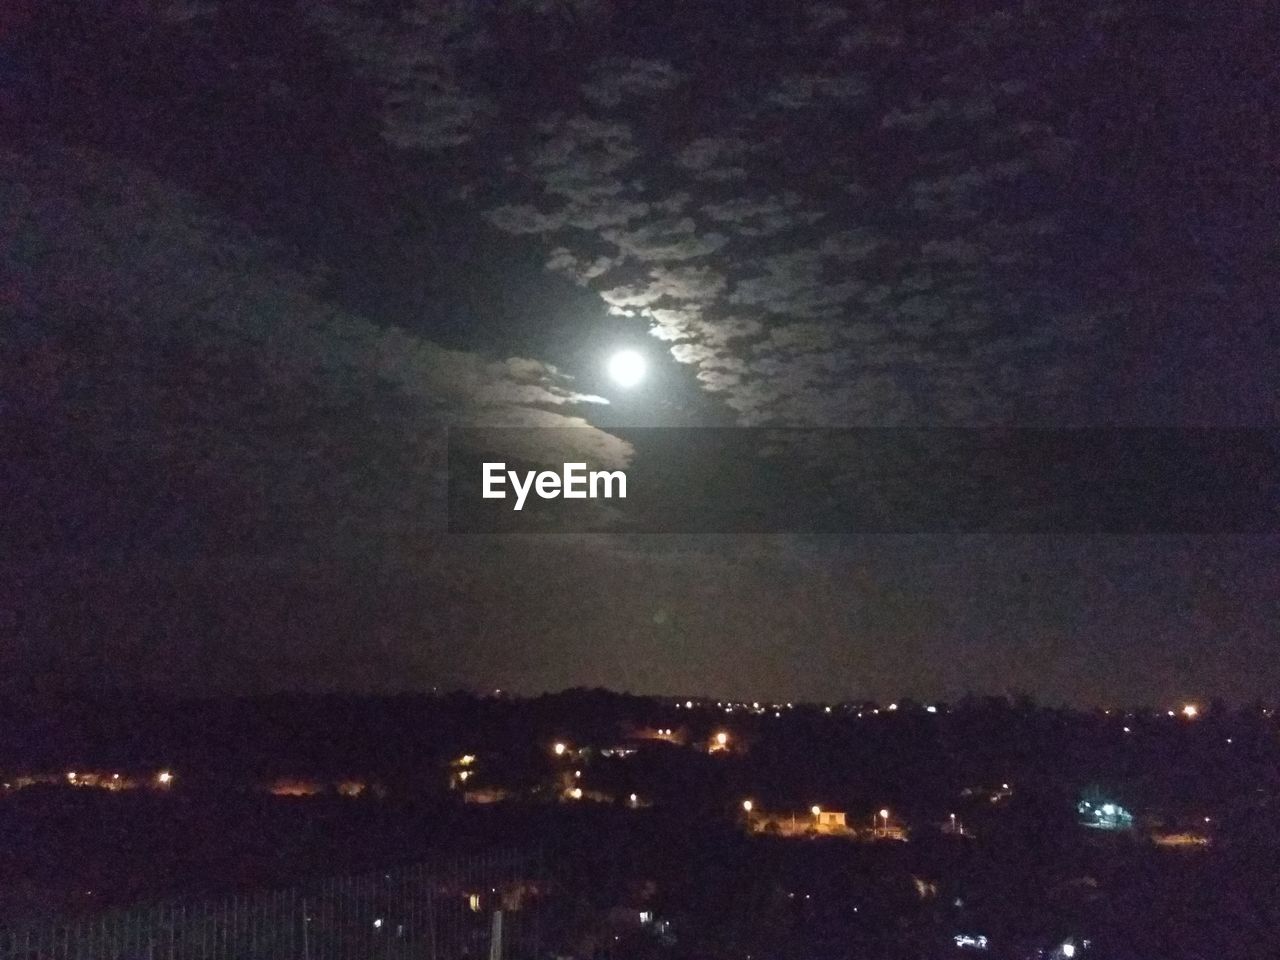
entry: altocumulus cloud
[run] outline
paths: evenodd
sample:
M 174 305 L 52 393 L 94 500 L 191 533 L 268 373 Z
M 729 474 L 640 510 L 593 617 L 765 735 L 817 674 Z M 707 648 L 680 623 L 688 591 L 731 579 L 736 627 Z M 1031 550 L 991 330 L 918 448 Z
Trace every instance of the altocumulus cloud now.
M 906 35 L 888 7 L 815 3 L 726 25 L 709 12 L 670 9 L 668 22 L 654 23 L 622 3 L 514 4 L 499 14 L 459 4 L 417 3 L 394 15 L 375 14 L 361 4 L 329 2 L 314 17 L 361 63 L 377 63 L 374 79 L 389 106 L 383 118 L 388 140 L 449 155 L 494 227 L 545 245 L 549 268 L 599 292 L 606 307 L 643 323 L 746 423 L 982 423 L 1060 404 L 1071 377 L 1043 375 L 1047 366 L 1070 367 L 1082 338 L 1061 339 L 1056 325 L 1070 315 L 1077 333 L 1087 328 L 1088 309 L 1064 305 L 1041 275 L 1052 261 L 1062 208 L 1042 159 L 1069 157 L 1074 144 L 1048 121 L 1017 66 L 1028 48 L 1063 27 L 1036 11 L 955 15 L 954 30 L 922 29 Z M 493 49 L 523 24 L 523 66 L 535 74 L 543 63 L 566 79 L 539 101 L 486 73 L 483 51 Z M 636 57 L 614 42 L 631 28 L 665 40 Z M 911 14 L 923 24 L 937 25 L 951 16 L 935 5 Z M 923 75 L 895 70 L 907 43 Z
M 979 424 L 1023 419 L 1071 421 L 1097 413 L 1099 384 L 1121 359 L 1102 360 L 1151 306 L 1139 276 L 1161 274 L 1175 313 L 1195 297 L 1223 299 L 1205 272 L 1146 261 L 1125 273 L 1126 216 L 1097 202 L 1130 191 L 1142 222 L 1171 226 L 1187 208 L 1174 191 L 1142 190 L 1163 175 L 1160 157 L 1137 146 L 1117 183 L 1094 136 L 1108 125 L 1129 124 L 1122 105 L 1142 99 L 1125 85 L 1164 70 L 1156 52 L 1134 72 L 1124 37 L 1161 26 L 1153 10 L 1094 0 L 1075 8 L 1007 3 L 969 12 L 938 3 L 916 5 L 904 16 L 889 4 L 814 2 L 741 11 L 729 21 L 715 5 L 637 5 L 605 0 L 525 0 L 494 6 L 424 0 L 388 7 L 348 0 L 325 0 L 303 12 L 373 88 L 384 135 L 392 145 L 433 155 L 493 226 L 543 247 L 548 268 L 600 293 L 605 306 L 633 317 L 698 371 L 698 380 L 746 422 Z M 671 284 L 660 273 L 675 268 L 706 271 L 715 284 Z M 1196 125 L 1194 105 L 1173 97 L 1170 115 Z M 1242 186 L 1268 183 L 1261 170 L 1239 168 Z M 1188 251 L 1187 238 L 1171 236 L 1151 249 Z M 1188 143 L 1224 142 L 1199 127 Z M 1066 119 L 1096 116 L 1099 102 L 1113 113 L 1089 123 Z M 843 366 L 822 362 L 819 352 L 844 358 Z M 731 379 L 714 372 L 742 363 Z

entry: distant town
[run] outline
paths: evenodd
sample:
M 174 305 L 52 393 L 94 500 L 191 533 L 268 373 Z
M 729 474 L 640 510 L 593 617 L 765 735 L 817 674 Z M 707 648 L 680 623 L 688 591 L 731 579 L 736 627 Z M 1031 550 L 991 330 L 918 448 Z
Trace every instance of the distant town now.
M 179 702 L 122 696 L 84 701 L 77 710 L 41 715 L 35 701 L 9 704 L 3 738 L 0 817 L 13 843 L 3 862 L 6 913 L 20 917 L 51 910 L 73 915 L 153 901 L 269 888 L 435 856 L 518 849 L 535 857 L 546 877 L 519 883 L 537 890 L 547 943 L 569 956 L 704 956 L 798 956 L 829 939 L 895 956 L 1116 956 L 1166 943 L 1171 896 L 1246 896 L 1259 877 L 1249 866 L 1275 845 L 1280 741 L 1272 708 L 1189 702 L 1139 710 L 1065 711 L 1005 697 L 971 697 L 955 703 L 811 703 L 630 696 L 594 689 L 530 698 L 494 693 L 371 698 L 282 695 L 259 700 Z M 1190 912 L 1177 922 L 1185 944 L 1207 943 L 1216 935 Z

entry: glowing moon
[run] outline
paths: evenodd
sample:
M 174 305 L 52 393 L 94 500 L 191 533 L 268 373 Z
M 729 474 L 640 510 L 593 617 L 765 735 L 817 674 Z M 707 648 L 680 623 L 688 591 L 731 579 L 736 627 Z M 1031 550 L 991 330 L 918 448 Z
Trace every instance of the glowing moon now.
M 638 384 L 645 376 L 647 365 L 643 356 L 635 350 L 623 350 L 613 354 L 608 363 L 608 372 L 611 378 L 619 385 L 623 387 L 632 387 Z

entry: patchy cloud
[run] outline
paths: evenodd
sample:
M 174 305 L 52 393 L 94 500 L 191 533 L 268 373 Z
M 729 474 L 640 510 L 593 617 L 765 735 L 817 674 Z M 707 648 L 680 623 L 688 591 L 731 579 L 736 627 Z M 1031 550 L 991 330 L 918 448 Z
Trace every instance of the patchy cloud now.
M 452 167 L 484 201 L 483 214 L 497 229 L 543 247 L 548 268 L 601 295 L 601 311 L 633 319 L 697 372 L 698 381 L 747 421 L 790 420 L 819 422 L 896 423 L 904 416 L 935 424 L 1059 416 L 1088 358 L 1086 344 L 1110 332 L 1084 318 L 1130 309 L 1066 268 L 1087 242 L 1073 233 L 1071 172 L 1081 154 L 1076 135 L 1047 104 L 1078 97 L 1070 71 L 1025 68 L 1089 30 L 1104 47 L 1123 18 L 1090 3 L 1077 19 L 1017 4 L 966 12 L 925 5 L 904 16 L 887 4 L 804 2 L 768 20 L 702 24 L 715 39 L 712 71 L 695 13 L 682 14 L 680 35 L 655 32 L 642 11 L 606 0 L 563 6 L 531 2 L 486 12 L 472 4 L 418 2 L 375 16 L 365 4 L 328 0 L 311 15 L 382 92 L 385 136 L 398 145 L 448 153 Z M 503 81 L 511 65 L 491 55 L 522 36 L 520 59 L 556 82 L 538 93 Z M 711 356 L 749 363 L 749 370 L 708 369 Z M 617 37 L 656 37 L 642 52 Z M 1091 404 L 1084 387 L 1073 404 Z
M 595 75 L 592 80 L 582 85 L 582 91 L 585 98 L 596 106 L 606 108 L 619 106 L 624 100 L 649 98 L 673 89 L 681 80 L 681 74 L 665 61 L 630 58 L 604 59 L 597 61 L 593 68 Z
M 676 45 L 667 56 L 622 54 L 607 47 L 581 60 L 576 85 L 505 129 L 501 178 L 482 187 L 489 203 L 484 215 L 499 230 L 547 245 L 547 267 L 599 293 L 603 310 L 641 322 L 745 421 L 898 422 L 904 415 L 944 423 L 997 415 L 1021 388 L 1016 371 L 1041 365 L 1056 345 L 1029 322 L 1047 301 L 1031 281 L 1057 235 L 1052 192 L 1029 193 L 1026 185 L 1071 154 L 1071 144 L 1038 109 L 1027 84 L 973 59 L 972 49 L 1011 42 L 1001 14 L 967 17 L 957 36 L 929 29 L 909 39 L 889 11 L 815 2 L 798 9 L 793 35 L 749 78 L 709 76 Z M 483 49 L 491 23 L 474 17 L 460 36 L 462 49 Z M 607 3 L 583 12 L 585 31 L 624 15 Z M 933 64 L 919 79 L 893 69 L 909 41 L 914 63 Z M 755 64 L 750 31 L 724 30 L 722 43 L 742 43 L 742 61 Z M 998 330 L 1001 362 L 987 361 Z M 992 219 L 994 209 L 1019 211 L 1005 222 Z M 549 57 L 562 36 L 554 33 L 543 45 Z M 431 62 L 428 73 L 461 74 Z M 421 49 L 440 52 L 449 46 L 436 40 Z

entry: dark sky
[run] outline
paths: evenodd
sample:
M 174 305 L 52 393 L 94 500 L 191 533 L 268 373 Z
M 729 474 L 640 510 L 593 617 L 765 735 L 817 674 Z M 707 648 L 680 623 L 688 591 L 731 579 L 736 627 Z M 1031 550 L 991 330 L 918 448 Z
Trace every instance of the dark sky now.
M 5 7 L 0 32 L 0 208 L 0 411 L 3 433 L 0 671 L 11 684 L 162 686 L 197 691 L 471 685 L 532 691 L 574 685 L 756 697 L 941 696 L 1008 690 L 1085 703 L 1266 696 L 1280 679 L 1280 547 L 1273 537 L 563 536 L 473 539 L 442 533 L 443 428 L 452 425 L 582 426 L 566 449 L 524 451 L 537 458 L 627 462 L 626 426 L 1263 426 L 1276 423 L 1280 111 L 1275 19 L 1261 3 L 1018 2 L 975 5 L 565 0 L 263 3 L 101 0 Z M 650 378 L 622 392 L 602 372 L 620 346 L 646 354 Z

